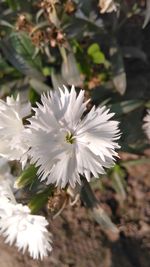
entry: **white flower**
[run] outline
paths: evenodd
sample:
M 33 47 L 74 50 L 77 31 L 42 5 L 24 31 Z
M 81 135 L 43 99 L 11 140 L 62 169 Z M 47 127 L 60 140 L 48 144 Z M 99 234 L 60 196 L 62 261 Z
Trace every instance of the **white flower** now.
M 42 216 L 30 215 L 30 209 L 26 206 L 17 203 L 13 193 L 12 188 L 11 178 L 15 178 L 13 176 L 11 177 L 9 166 L 5 159 L 0 158 L 0 232 L 6 239 L 6 243 L 9 243 L 11 246 L 16 240 L 16 245 L 18 249 L 23 251 L 23 253 L 28 249 L 30 256 L 36 259 L 40 258 L 43 259 L 43 257 L 47 256 L 48 252 L 52 250 L 51 243 L 51 235 L 46 228 L 48 224 L 47 220 Z
M 32 215 L 30 213 L 30 209 L 26 206 L 21 205 L 23 204 L 14 204 L 8 203 L 8 207 L 6 202 L 5 205 L 8 209 L 7 208 L 7 213 L 5 215 L 1 216 L 0 223 L 0 233 L 6 238 L 5 242 L 10 244 L 11 246 L 15 241 L 15 245 L 19 248 L 18 249 L 23 251 L 23 253 L 28 249 L 30 256 L 34 258 L 35 259 L 44 259 L 42 258 L 48 255 L 48 254 L 52 249 L 51 243 L 52 243 L 51 239 L 51 235 L 48 231 L 46 227 L 48 224 L 47 220 L 42 216 Z M 3 202 L 4 204 L 4 199 Z
M 99 0 L 99 6 L 101 10 L 100 9 L 100 13 L 110 13 L 114 11 L 116 12 L 117 10 L 117 5 L 114 0 Z
M 109 168 L 113 166 L 115 156 L 119 155 L 114 150 L 119 147 L 116 141 L 119 137 L 118 122 L 113 120 L 109 120 L 114 114 L 109 112 L 105 107 L 92 108 L 90 112 L 82 119 L 83 114 L 86 110 L 86 106 L 87 102 L 84 102 L 84 92 L 82 89 L 77 97 L 75 90 L 73 85 L 70 94 L 66 87 L 64 93 L 60 88 L 60 92 L 50 92 L 47 96 L 43 95 L 41 99 L 43 105 L 37 104 L 38 108 L 34 108 L 35 116 L 30 119 L 30 126 L 31 132 L 28 137 L 31 148 L 29 152 L 31 156 L 31 162 L 39 166 L 38 173 L 42 180 L 47 179 L 47 183 L 55 183 L 64 188 L 68 182 L 73 188 L 77 182 L 80 183 L 80 174 L 83 175 L 90 181 L 90 176 L 91 172 L 96 178 L 100 174 L 104 174 L 104 167 Z
M 27 159 L 27 155 L 25 154 L 28 150 L 28 146 L 25 142 L 23 138 L 23 133 L 28 130 L 26 130 L 23 124 L 22 119 L 30 114 L 31 106 L 29 103 L 22 105 L 19 98 L 19 94 L 16 100 L 15 101 L 13 97 L 7 97 L 6 102 L 2 100 L 0 100 L 0 156 L 1 156 L 8 159 L 9 160 L 20 160 L 22 161 L 22 165 L 25 165 Z
M 4 218 L 12 213 L 12 209 L 13 205 L 17 203 L 15 199 L 14 195 L 11 188 L 11 184 L 10 177 L 6 176 L 8 175 L 7 172 L 5 176 L 4 173 L 2 177 L 0 174 L 0 218 Z
M 11 202 L 16 203 L 14 196 L 12 192 L 11 186 L 10 185 L 10 181 L 6 180 L 4 180 L 2 181 L 1 179 L 0 184 L 0 198 L 6 198 L 11 201 Z M 1 202 L 0 205 L 1 207 Z
M 0 157 L 0 176 L 7 174 L 5 173 L 10 173 L 10 167 L 7 159 L 6 159 L 2 157 Z
M 4 201 L 7 206 L 7 202 L 12 201 L 10 202 L 16 203 L 14 196 L 12 192 L 12 188 L 14 183 L 15 178 L 11 173 L 10 167 L 7 160 L 5 158 L 1 158 L 0 156 L 0 211 L 5 210 L 5 208 L 2 202 Z M 5 201 L 6 199 L 6 203 Z M 5 211 L 4 212 L 5 214 Z
M 11 203 L 11 202 L 7 197 L 3 196 L 4 197 L 0 197 L 0 225 L 3 220 L 3 224 L 5 224 L 5 217 L 6 219 L 9 215 L 10 217 L 12 213 L 12 209 L 14 205 L 15 204 Z
M 143 128 L 149 140 L 150 140 L 150 110 L 149 108 L 148 113 L 145 117 L 144 119 L 144 123 Z

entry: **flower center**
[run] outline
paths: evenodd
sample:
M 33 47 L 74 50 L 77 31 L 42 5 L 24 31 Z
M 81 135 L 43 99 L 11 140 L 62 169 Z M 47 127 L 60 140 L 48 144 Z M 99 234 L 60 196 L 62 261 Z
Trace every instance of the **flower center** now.
M 72 133 L 70 132 L 68 132 L 65 137 L 66 142 L 72 144 L 74 143 L 75 139 Z

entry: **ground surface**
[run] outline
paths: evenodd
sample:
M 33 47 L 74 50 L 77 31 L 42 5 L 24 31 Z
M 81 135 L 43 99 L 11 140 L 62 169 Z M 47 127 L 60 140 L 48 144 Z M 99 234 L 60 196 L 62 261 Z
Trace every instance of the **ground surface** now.
M 17 252 L 15 248 L 6 246 L 2 240 L 0 240 L 0 253 L 1 267 L 49 267 L 47 266 L 56 267 L 149 267 L 150 257 L 150 202 L 150 163 L 142 164 L 144 163 L 134 166 L 130 166 L 127 168 L 129 173 L 127 177 L 127 195 L 125 200 L 121 205 L 119 200 L 118 202 L 119 197 L 113 190 L 111 187 L 111 183 L 106 178 L 106 184 L 107 190 L 101 192 L 98 190 L 95 191 L 97 197 L 101 202 L 103 206 L 112 217 L 118 226 L 120 233 L 119 239 L 103 232 L 100 226 L 96 224 L 79 201 L 76 206 L 72 207 L 68 206 L 64 211 L 62 215 L 58 217 L 51 223 L 51 227 L 53 234 L 53 251 L 49 257 L 42 262 L 38 261 L 34 261 L 27 255 L 23 255 Z M 129 160 L 130 155 L 123 154 L 122 157 Z

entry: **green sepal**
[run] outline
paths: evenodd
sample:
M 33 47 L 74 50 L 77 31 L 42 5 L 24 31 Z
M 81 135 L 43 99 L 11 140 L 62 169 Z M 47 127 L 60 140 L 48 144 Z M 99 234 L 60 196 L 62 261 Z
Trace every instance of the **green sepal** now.
M 15 187 L 20 188 L 22 188 L 26 186 L 30 185 L 35 182 L 35 181 L 37 178 L 37 173 L 38 167 L 37 169 L 34 165 L 30 165 L 27 169 L 25 169 L 17 179 L 15 183 Z
M 49 196 L 51 196 L 53 194 L 54 190 L 54 186 L 52 184 L 51 186 L 47 188 L 41 192 L 40 192 L 33 196 L 29 203 L 28 204 L 29 207 L 31 211 L 31 213 L 36 213 L 47 203 Z

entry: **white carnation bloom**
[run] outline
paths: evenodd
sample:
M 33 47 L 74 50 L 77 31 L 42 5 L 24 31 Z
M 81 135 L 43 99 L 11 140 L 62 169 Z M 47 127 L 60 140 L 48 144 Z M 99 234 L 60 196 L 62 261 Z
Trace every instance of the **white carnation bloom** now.
M 48 221 L 42 216 L 32 215 L 30 213 L 30 209 L 26 206 L 21 205 L 23 204 L 14 204 L 8 203 L 8 207 L 6 202 L 5 205 L 8 209 L 7 213 L 5 215 L 1 216 L 0 223 L 0 233 L 6 238 L 5 242 L 10 244 L 11 246 L 15 241 L 15 245 L 19 248 L 18 249 L 23 251 L 23 253 L 28 249 L 30 256 L 36 259 L 40 258 L 41 259 L 49 254 L 47 253 L 52 250 L 51 242 L 51 235 L 48 231 L 46 227 L 48 225 Z M 4 204 L 4 199 L 3 202 Z
M 150 110 L 149 108 L 148 113 L 145 117 L 144 119 L 144 123 L 143 128 L 149 140 L 150 140 Z
M 114 11 L 116 12 L 117 10 L 117 6 L 118 6 L 115 2 L 114 0 L 99 0 L 99 6 L 101 10 L 100 9 L 100 13 L 110 13 Z
M 29 103 L 22 105 L 19 98 L 19 94 L 16 100 L 15 101 L 13 97 L 7 97 L 6 102 L 2 100 L 0 100 L 0 156 L 1 156 L 8 159 L 9 160 L 21 160 L 23 165 L 26 163 L 27 157 L 26 153 L 28 149 L 28 144 L 24 141 L 23 137 L 23 133 L 28 130 L 26 130 L 23 124 L 22 119 L 30 114 L 31 110 L 31 106 L 30 103 Z
M 42 180 L 47 179 L 47 183 L 55 183 L 64 188 L 68 182 L 73 188 L 78 181 L 80 183 L 80 174 L 83 175 L 90 181 L 90 172 L 96 177 L 100 174 L 104 174 L 104 167 L 109 168 L 113 166 L 114 162 L 114 156 L 118 155 L 115 149 L 119 147 L 116 141 L 119 137 L 118 121 L 110 120 L 113 116 L 105 106 L 96 108 L 95 105 L 83 119 L 83 114 L 86 110 L 86 106 L 87 102 L 84 102 L 84 92 L 82 89 L 77 97 L 75 90 L 73 85 L 71 91 L 70 94 L 66 87 L 64 87 L 64 91 L 60 89 L 60 92 L 50 92 L 47 96 L 43 95 L 41 99 L 42 104 L 37 104 L 38 108 L 34 108 L 35 114 L 30 120 L 29 119 L 31 132 L 28 137 L 31 148 L 29 152 L 31 156 L 31 162 L 39 166 L 38 173 Z

